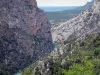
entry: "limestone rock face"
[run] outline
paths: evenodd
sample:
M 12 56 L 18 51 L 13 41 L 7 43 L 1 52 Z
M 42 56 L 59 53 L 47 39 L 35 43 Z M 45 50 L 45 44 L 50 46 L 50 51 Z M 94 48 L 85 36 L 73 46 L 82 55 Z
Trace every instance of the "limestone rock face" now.
M 50 25 L 46 16 L 43 11 L 38 8 L 37 5 L 36 1 L 34 0 L 1 0 L 0 3 L 0 21 L 6 21 L 8 24 L 10 28 L 15 28 L 17 27 L 21 29 L 27 33 L 33 34 L 39 37 L 40 38 L 44 38 L 48 40 L 50 39 L 50 40 L 52 39 L 48 38 L 52 36 L 48 33 L 50 33 Z M 38 35 L 40 34 L 43 34 L 42 36 Z M 44 34 L 45 33 L 45 36 Z
M 95 0 L 94 3 L 93 7 L 90 9 L 88 9 L 80 14 L 76 17 L 71 19 L 71 20 L 61 23 L 59 26 L 52 29 L 53 41 L 57 41 L 58 43 L 62 43 L 66 40 L 69 41 L 76 38 L 81 38 L 85 37 L 85 35 L 94 31 L 99 32 L 100 30 L 100 1 L 99 0 Z
M 53 49 L 52 41 L 51 32 L 50 33 L 51 26 L 43 10 L 39 9 L 35 0 L 0 0 L 0 69 L 3 68 L 8 71 L 9 69 L 10 71 L 10 72 L 14 73 L 21 69 L 22 69 L 29 64 L 29 63 L 34 62 L 44 56 L 49 54 Z

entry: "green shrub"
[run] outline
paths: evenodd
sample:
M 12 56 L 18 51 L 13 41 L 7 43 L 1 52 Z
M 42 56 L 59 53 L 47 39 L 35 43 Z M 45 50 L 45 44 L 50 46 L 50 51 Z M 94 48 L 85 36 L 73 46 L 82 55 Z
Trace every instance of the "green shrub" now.
M 37 68 L 36 66 L 35 73 L 34 75 L 41 75 L 41 71 L 40 73 L 38 66 Z
M 62 70 L 62 74 L 65 75 L 94 75 L 94 67 L 92 63 L 92 61 L 83 61 L 85 62 L 84 66 L 83 64 L 72 64 L 74 65 L 70 66 L 70 69 L 68 71 L 64 70 Z
M 100 75 L 100 60 L 94 60 L 94 67 L 95 75 Z
M 32 68 L 25 68 L 23 72 L 22 71 L 22 75 L 33 75 L 33 73 L 31 69 Z
M 100 47 L 99 47 L 97 48 L 96 48 L 94 52 L 94 56 L 96 56 L 100 55 Z

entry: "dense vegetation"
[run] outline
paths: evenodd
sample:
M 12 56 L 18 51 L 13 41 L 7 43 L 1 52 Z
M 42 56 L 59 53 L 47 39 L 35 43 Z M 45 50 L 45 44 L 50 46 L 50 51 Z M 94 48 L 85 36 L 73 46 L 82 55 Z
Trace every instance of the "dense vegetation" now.
M 100 75 L 100 34 L 96 35 L 92 34 L 93 35 L 87 35 L 85 39 L 83 40 L 77 41 L 79 42 L 75 42 L 69 43 L 73 45 L 70 49 L 70 50 L 74 49 L 73 53 L 72 51 L 72 54 L 67 55 L 69 56 L 69 59 L 65 58 L 68 56 L 65 54 L 59 57 L 59 59 L 56 59 L 56 62 L 51 64 L 50 68 L 50 72 L 46 75 Z M 28 68 L 24 70 L 22 74 L 23 75 L 33 75 L 30 73 L 33 73 L 33 69 L 32 68 L 30 69 Z M 34 70 L 36 70 L 34 74 L 35 75 L 42 75 L 38 68 L 38 67 Z M 48 58 L 45 59 L 51 61 L 55 60 L 51 57 L 51 58 L 48 59 Z M 62 60 L 65 60 L 64 64 L 62 66 L 61 64 Z M 68 49 L 66 48 L 65 48 L 66 50 Z

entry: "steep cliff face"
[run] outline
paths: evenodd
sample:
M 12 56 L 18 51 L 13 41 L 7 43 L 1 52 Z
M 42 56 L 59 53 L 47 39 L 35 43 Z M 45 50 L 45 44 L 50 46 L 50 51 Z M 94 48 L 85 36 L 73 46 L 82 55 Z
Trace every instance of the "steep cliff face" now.
M 96 32 L 100 31 L 100 1 L 98 0 L 97 2 L 97 0 L 94 2 L 94 6 L 90 9 L 88 9 L 82 13 L 78 16 L 66 22 L 60 24 L 59 26 L 52 29 L 53 36 L 53 40 L 58 42 L 62 43 L 66 40 L 72 40 L 70 39 L 85 37 L 85 35 L 92 32 L 93 31 L 98 31 Z
M 26 66 L 31 62 L 33 62 L 39 59 L 44 56 L 49 54 L 53 49 L 52 40 L 50 29 L 51 27 L 50 23 L 49 23 L 47 18 L 43 11 L 38 8 L 35 0 L 1 0 L 0 3 L 0 74 L 2 74 L 2 70 L 7 71 L 9 71 L 13 73 L 19 70 L 24 68 Z
M 50 40 L 48 39 L 52 40 L 48 37 L 52 36 L 48 33 L 50 33 L 50 25 L 46 16 L 43 11 L 38 8 L 37 5 L 36 1 L 34 0 L 22 0 L 24 1 L 18 0 L 12 0 L 14 1 L 10 0 L 9 1 L 3 0 L 1 0 L 0 3 L 0 21 L 4 21 L 7 22 L 10 28 L 15 28 L 17 27 L 21 29 L 27 33 L 30 33 L 36 35 L 41 38 L 44 38 L 48 40 Z M 37 34 L 43 34 L 45 36 L 40 36 Z M 38 30 L 38 33 L 37 32 Z

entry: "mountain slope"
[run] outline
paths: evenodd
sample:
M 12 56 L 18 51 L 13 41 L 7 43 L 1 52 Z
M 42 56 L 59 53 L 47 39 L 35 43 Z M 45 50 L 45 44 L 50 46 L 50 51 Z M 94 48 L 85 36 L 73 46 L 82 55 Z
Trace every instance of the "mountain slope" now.
M 57 21 L 62 20 L 68 20 L 76 16 L 85 10 L 91 8 L 93 4 L 94 1 L 90 2 L 89 1 L 86 5 L 78 7 L 74 7 L 73 9 L 60 11 L 54 12 L 46 12 L 47 15 L 49 20 L 59 20 Z M 70 8 L 70 7 L 69 6 L 69 8 Z
M 33 66 L 35 66 L 37 67 L 33 70 L 34 69 L 29 67 L 25 69 L 29 71 L 24 71 L 23 70 L 22 75 L 28 74 L 27 73 L 30 75 L 29 72 L 30 72 L 35 75 L 39 74 L 40 75 L 80 75 L 80 74 L 84 75 L 88 74 L 86 75 L 99 75 L 100 73 L 100 68 L 99 70 L 100 64 L 100 32 L 99 34 L 97 33 L 91 33 L 93 34 L 89 34 L 83 39 L 75 41 L 77 40 L 69 41 L 71 42 L 67 43 L 63 44 L 60 49 L 54 51 L 52 55 L 45 58 L 41 60 Z M 64 51 L 62 55 L 60 51 Z M 32 70 L 34 71 L 31 71 Z
M 52 41 L 51 32 L 50 33 L 51 26 L 44 12 L 37 7 L 37 4 L 35 0 L 1 0 L 0 3 L 0 75 L 8 75 L 8 73 L 10 73 L 9 75 L 13 75 L 13 73 L 18 72 L 16 71 L 21 70 L 31 63 L 36 61 L 37 60 L 38 60 L 44 56 L 49 54 L 53 49 Z
M 94 3 L 94 6 L 92 8 L 87 10 L 80 14 L 76 17 L 68 21 L 60 23 L 57 27 L 52 28 L 52 33 L 54 42 L 55 41 L 60 41 L 62 44 L 65 40 L 69 40 L 73 38 L 78 38 L 85 37 L 85 35 L 92 32 L 92 31 L 96 31 L 99 32 L 100 30 L 100 24 L 99 26 L 100 22 L 99 24 L 100 20 L 99 16 L 100 18 L 99 12 L 100 14 L 99 7 L 99 1 L 97 5 L 96 3 L 96 7 Z

